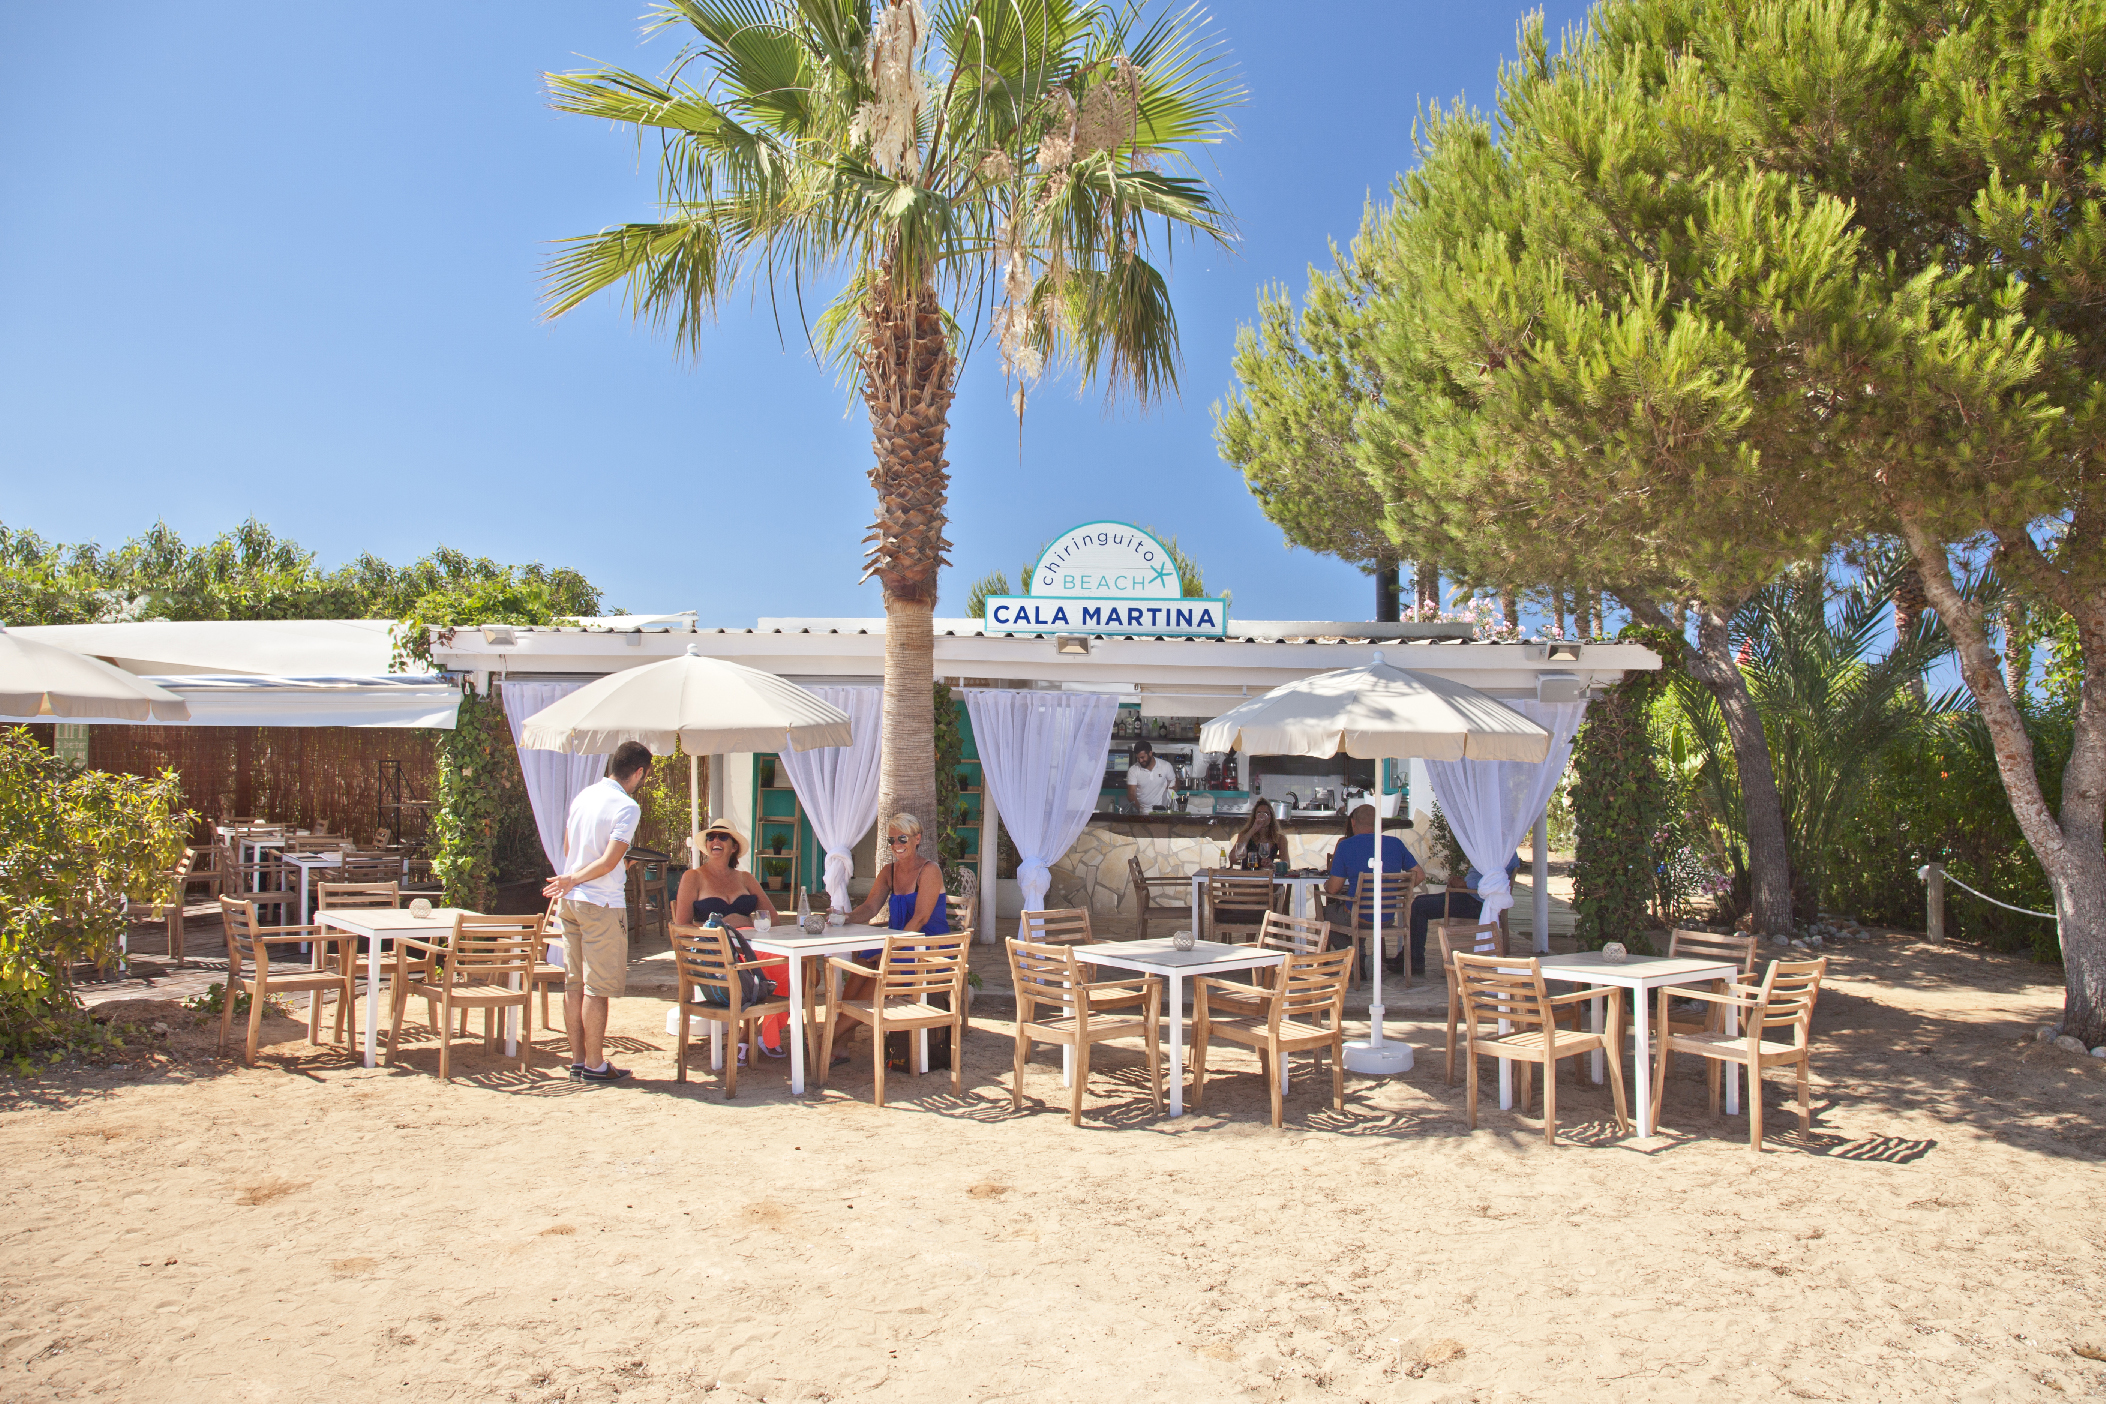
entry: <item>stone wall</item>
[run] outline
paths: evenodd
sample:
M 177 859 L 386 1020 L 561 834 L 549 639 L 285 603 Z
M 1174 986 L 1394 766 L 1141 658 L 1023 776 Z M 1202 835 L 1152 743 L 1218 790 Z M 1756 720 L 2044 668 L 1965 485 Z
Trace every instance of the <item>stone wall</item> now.
M 1147 826 L 1135 823 L 1098 823 L 1087 827 L 1065 856 L 1052 865 L 1047 904 L 1049 908 L 1087 908 L 1096 920 L 1134 919 L 1139 911 L 1132 897 L 1130 859 L 1138 858 L 1144 876 L 1188 876 L 1203 867 L 1216 866 L 1233 829 L 1212 836 L 1201 825 Z M 1290 864 L 1297 868 L 1322 868 L 1340 835 L 1334 828 L 1321 831 L 1288 831 Z

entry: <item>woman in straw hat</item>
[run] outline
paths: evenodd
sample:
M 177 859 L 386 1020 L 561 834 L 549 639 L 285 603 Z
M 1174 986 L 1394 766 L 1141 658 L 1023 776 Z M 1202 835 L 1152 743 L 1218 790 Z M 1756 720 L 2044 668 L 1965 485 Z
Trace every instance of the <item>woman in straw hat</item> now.
M 778 914 L 764 889 L 751 874 L 738 868 L 746 845 L 741 835 L 725 821 L 714 820 L 690 841 L 698 862 L 682 875 L 674 910 L 698 926 L 714 916 L 725 926 L 750 927 L 757 912 L 766 912 L 772 924 Z M 779 1014 L 762 1022 L 761 1049 L 772 1057 L 786 1055 L 782 1039 L 788 1016 Z M 787 961 L 764 966 L 762 974 L 774 981 L 777 991 L 789 988 Z

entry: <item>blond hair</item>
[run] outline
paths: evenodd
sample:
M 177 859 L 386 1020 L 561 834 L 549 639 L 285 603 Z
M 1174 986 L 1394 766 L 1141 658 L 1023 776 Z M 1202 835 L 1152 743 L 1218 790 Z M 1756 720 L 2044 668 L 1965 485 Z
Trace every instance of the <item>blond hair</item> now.
M 911 835 L 919 841 L 924 835 L 924 829 L 920 820 L 911 813 L 902 811 L 894 814 L 887 822 L 886 830 L 889 835 L 895 832 Z

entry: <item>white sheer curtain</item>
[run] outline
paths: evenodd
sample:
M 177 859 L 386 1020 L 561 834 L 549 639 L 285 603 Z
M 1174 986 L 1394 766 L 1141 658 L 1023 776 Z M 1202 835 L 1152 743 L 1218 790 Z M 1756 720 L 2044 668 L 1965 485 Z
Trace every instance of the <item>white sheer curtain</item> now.
M 1584 715 L 1586 702 L 1556 703 L 1500 699 L 1551 733 L 1551 747 L 1541 763 L 1462 760 L 1425 762 L 1438 804 L 1468 859 L 1481 875 L 1477 890 L 1484 903 L 1479 921 L 1491 922 L 1514 904 L 1506 867 L 1546 806 L 1569 758 L 1573 737 Z
M 882 689 L 873 687 L 811 687 L 808 691 L 848 713 L 853 741 L 846 747 L 825 747 L 802 752 L 785 749 L 778 753 L 778 764 L 783 766 L 820 842 L 826 848 L 825 884 L 833 911 L 850 910 L 849 883 L 853 870 L 852 850 L 876 821 L 879 790 Z
M 966 690 L 965 695 L 979 757 L 997 814 L 1020 853 L 1018 876 L 1024 910 L 1042 909 L 1050 882 L 1050 865 L 1070 849 L 1095 809 L 1118 700 L 1110 694 L 991 690 Z
M 557 873 L 565 871 L 563 848 L 568 809 L 578 794 L 603 777 L 608 758 L 603 755 L 577 755 L 518 747 L 518 755 L 538 833 L 546 858 Z M 584 685 L 584 681 L 528 682 L 506 680 L 501 683 L 501 699 L 517 748 L 524 724 L 533 715 Z

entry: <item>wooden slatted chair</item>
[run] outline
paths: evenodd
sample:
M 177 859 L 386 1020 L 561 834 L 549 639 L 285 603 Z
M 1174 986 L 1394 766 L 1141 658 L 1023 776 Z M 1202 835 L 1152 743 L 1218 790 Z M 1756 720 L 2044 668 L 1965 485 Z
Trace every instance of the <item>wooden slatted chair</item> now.
M 954 934 L 934 937 L 916 933 L 888 935 L 875 969 L 837 957 L 828 959 L 828 1016 L 820 1066 L 820 1085 L 826 1085 L 836 1034 L 843 1018 L 869 1026 L 871 1033 L 876 1106 L 883 1107 L 886 1098 L 885 1035 L 893 1030 L 914 1031 L 948 1025 L 952 1028 L 951 1073 L 954 1094 L 962 1089 L 963 1041 L 968 1022 L 965 1010 L 967 944 Z M 846 1000 L 841 992 L 844 980 L 859 976 L 876 981 L 869 1000 Z M 940 1007 L 932 1001 L 938 995 L 946 996 L 948 1007 Z M 919 1070 L 919 1063 L 910 1057 L 910 1065 Z
M 726 1099 L 736 1097 L 739 1061 L 735 1043 L 742 1041 L 757 1049 L 760 1045 L 757 1026 L 762 1020 L 791 1013 L 792 1005 L 786 996 L 750 1005 L 744 1003 L 741 972 L 762 970 L 780 960 L 776 957 L 739 963 L 728 929 L 720 926 L 698 927 L 675 924 L 669 930 L 677 973 L 677 1008 L 689 1017 L 680 1019 L 676 1053 L 676 1082 L 686 1082 L 692 1018 L 723 1025 L 732 1048 L 723 1061 L 722 1080 Z
M 1270 877 L 1224 873 L 1209 873 L 1204 886 L 1206 913 L 1206 938 L 1218 942 L 1254 942 L 1262 936 L 1264 915 L 1275 908 L 1277 894 Z
M 1138 1035 L 1145 1041 L 1154 1110 L 1162 1110 L 1163 1078 L 1159 1044 L 1162 981 L 1156 976 L 1131 975 L 1122 980 L 1096 981 L 1076 944 L 1011 940 L 1006 943 L 1016 1007 L 1012 1110 L 1023 1108 L 1025 1070 L 1033 1043 L 1051 1043 L 1073 1050 L 1069 1092 L 1069 1121 L 1078 1127 L 1094 1043 Z M 1114 1012 L 1140 1005 L 1139 1016 Z
M 1798 1113 L 1803 1133 L 1811 1130 L 1810 1078 L 1811 1020 L 1828 960 L 1824 957 L 1808 961 L 1772 961 L 1759 984 L 1735 983 L 1726 993 L 1665 986 L 1660 990 L 1660 1037 L 1651 1105 L 1656 1122 L 1673 1054 L 1682 1051 L 1705 1059 L 1712 1117 L 1719 1117 L 1722 1073 L 1725 1064 L 1736 1064 L 1749 1070 L 1748 1105 L 1750 1148 L 1760 1154 L 1763 1134 L 1762 1071 L 1783 1064 L 1797 1068 Z M 1681 1033 L 1669 1030 L 1669 994 L 1738 1013 L 1740 1028 L 1730 1033 L 1722 1026 Z M 1769 1035 L 1788 1029 L 1789 1041 Z
M 1370 978 L 1369 959 L 1383 959 L 1384 952 L 1368 952 L 1372 938 L 1377 905 L 1372 873 L 1364 872 L 1359 877 L 1357 895 L 1349 902 L 1347 931 L 1356 959 L 1354 969 L 1356 983 L 1368 983 Z M 1382 876 L 1380 900 L 1382 929 L 1385 937 L 1395 931 L 1405 952 L 1403 983 L 1408 989 L 1415 981 L 1409 969 L 1408 951 L 1410 906 L 1416 884 L 1403 875 L 1385 872 Z
M 191 862 L 185 878 L 185 898 L 191 888 L 201 888 L 203 897 L 210 902 L 223 894 L 221 863 L 225 850 L 224 845 L 211 845 L 190 847 Z
M 1608 999 L 1608 1028 L 1603 1034 L 1567 1028 L 1560 1021 L 1561 1011 L 1603 996 L 1598 988 L 1552 998 L 1536 958 L 1520 961 L 1510 956 L 1475 956 L 1458 951 L 1450 958 L 1458 979 L 1465 1026 L 1470 1129 L 1476 1129 L 1479 1063 L 1483 1057 L 1506 1058 L 1519 1064 L 1520 1082 L 1517 1105 L 1525 1111 L 1532 1097 L 1531 1085 L 1537 1065 L 1543 1070 L 1543 1120 L 1545 1142 L 1556 1145 L 1556 1062 L 1599 1050 L 1606 1055 L 1618 1132 L 1627 1132 L 1629 1126 L 1621 1063 L 1623 1004 L 1620 999 Z
M 1286 1059 L 1294 1052 L 1326 1052 L 1331 1060 L 1334 1110 L 1343 1111 L 1343 1005 L 1354 952 L 1345 949 L 1287 957 L 1261 1015 L 1225 1012 L 1220 1002 L 1224 993 L 1242 999 L 1250 987 L 1209 976 L 1196 980 L 1193 1054 L 1195 1111 L 1203 1106 L 1210 1043 L 1219 1038 L 1254 1048 L 1270 1091 L 1272 1127 L 1282 1128 L 1284 1093 L 1280 1082 Z
M 1257 945 L 1262 950 L 1278 951 L 1289 956 L 1321 953 L 1329 949 L 1331 925 L 1327 920 L 1297 917 L 1275 911 L 1267 913 Z M 1219 1013 L 1258 1018 L 1268 1009 L 1281 967 L 1259 967 L 1249 972 L 1250 984 L 1223 980 L 1213 996 L 1214 1006 Z
M 1498 923 L 1479 923 L 1469 919 L 1451 918 L 1430 922 L 1431 931 L 1438 944 L 1441 966 L 1447 989 L 1445 1082 L 1454 1085 L 1458 1026 L 1461 1018 L 1460 983 L 1451 960 L 1456 953 L 1503 956 L 1507 954 L 1506 930 Z
M 185 929 L 187 893 L 196 859 L 196 850 L 186 850 L 183 856 L 167 874 L 160 889 L 152 894 L 155 899 L 146 903 L 145 920 L 163 922 L 167 956 L 178 969 L 186 966 L 185 951 Z
M 252 1067 L 256 1061 L 265 1002 L 275 994 L 309 993 L 308 1043 L 320 1044 L 321 1002 L 324 993 L 336 993 L 340 1009 L 348 1011 L 355 998 L 350 952 L 355 952 L 357 938 L 308 926 L 263 926 L 258 918 L 259 902 L 222 896 L 220 902 L 228 956 L 228 973 L 223 989 L 219 1049 L 224 1053 L 237 997 L 246 992 L 251 998 L 244 1062 Z M 295 943 L 308 944 L 312 951 L 311 963 L 300 965 L 273 964 L 269 947 Z
M 318 882 L 315 886 L 317 911 L 373 909 L 392 909 L 400 906 L 399 891 L 393 883 Z M 360 951 L 355 940 L 350 948 L 355 979 L 369 981 L 375 978 L 370 954 Z M 427 1007 L 433 1027 L 437 1027 L 436 1001 L 427 999 Z M 392 968 L 392 962 L 383 956 L 379 974 L 384 977 Z M 340 1034 L 345 1026 L 345 1016 L 339 1011 L 337 1025 Z M 418 975 L 428 975 L 430 971 L 419 969 Z
M 552 899 L 541 917 L 539 937 L 535 950 L 535 962 L 531 975 L 531 986 L 539 995 L 542 1028 L 546 1031 L 555 1030 L 550 1018 L 550 990 L 562 991 L 566 983 L 568 948 L 559 913 L 560 899 Z M 562 946 L 566 964 L 557 964 L 547 958 L 550 946 Z
M 1091 917 L 1088 909 L 1050 909 L 1021 913 L 1022 939 L 1030 943 L 1048 945 L 1087 946 L 1095 942 Z M 1142 1001 L 1141 995 L 1121 996 L 1109 988 L 1100 1003 L 1104 1007 L 1139 1005 Z M 1088 963 L 1086 953 L 1083 960 L 1087 981 L 1101 983 L 1101 972 Z
M 1731 961 L 1740 968 L 1740 982 L 1752 982 L 1758 957 L 1758 938 L 1736 933 L 1713 933 L 1675 929 L 1670 932 L 1668 955 Z M 1677 1016 L 1672 1025 L 1664 1023 L 1659 1027 L 1677 1032 L 1713 1031 L 1722 1028 L 1723 1008 L 1717 1005 L 1685 1002 L 1682 1008 L 1671 1011 Z M 1713 992 L 1726 993 L 1725 981 L 1712 983 Z M 1676 989 L 1676 999 L 1686 999 L 1686 987 Z
M 1192 925 L 1196 915 L 1191 909 L 1189 897 L 1191 883 L 1188 877 L 1149 877 L 1144 872 L 1137 857 L 1128 857 L 1129 883 L 1135 901 L 1139 939 L 1148 939 L 1151 920 Z M 1157 893 L 1183 894 L 1184 900 L 1167 901 Z
M 485 1015 L 484 1041 L 487 1048 L 502 1037 L 504 1012 L 518 1009 L 517 1052 L 520 1073 L 527 1072 L 530 1053 L 530 975 L 539 938 L 540 919 L 535 916 L 484 916 L 458 913 L 451 934 L 436 941 L 398 936 L 392 980 L 392 1017 L 386 1065 L 394 1065 L 405 1005 L 411 996 L 437 997 L 440 1046 L 439 1076 L 449 1081 L 455 1010 L 481 1009 Z M 420 977 L 412 973 L 420 963 L 428 973 Z

